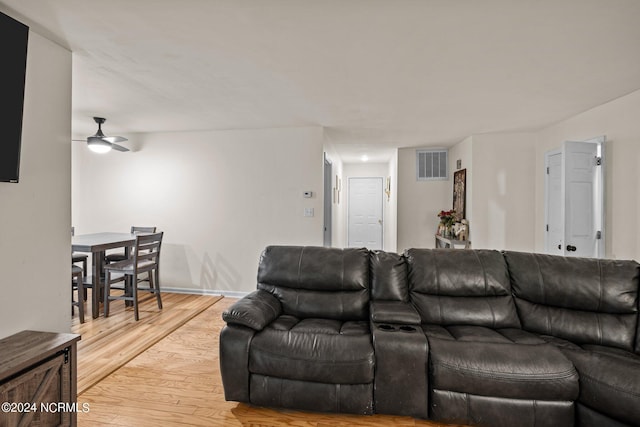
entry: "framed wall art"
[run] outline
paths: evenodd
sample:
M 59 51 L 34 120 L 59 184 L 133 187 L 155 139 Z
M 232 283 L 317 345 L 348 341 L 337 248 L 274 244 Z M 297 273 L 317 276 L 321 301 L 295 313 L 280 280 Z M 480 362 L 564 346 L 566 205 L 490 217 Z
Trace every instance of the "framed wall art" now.
M 453 208 L 455 211 L 455 217 L 458 222 L 465 218 L 466 218 L 466 169 L 456 171 L 454 174 L 453 187 Z

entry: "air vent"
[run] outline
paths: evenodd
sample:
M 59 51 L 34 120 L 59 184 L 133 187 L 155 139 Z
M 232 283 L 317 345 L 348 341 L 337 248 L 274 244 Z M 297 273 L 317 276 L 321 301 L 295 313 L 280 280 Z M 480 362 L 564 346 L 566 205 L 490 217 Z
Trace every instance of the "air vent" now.
M 418 181 L 443 180 L 448 180 L 448 150 L 416 150 L 416 172 Z

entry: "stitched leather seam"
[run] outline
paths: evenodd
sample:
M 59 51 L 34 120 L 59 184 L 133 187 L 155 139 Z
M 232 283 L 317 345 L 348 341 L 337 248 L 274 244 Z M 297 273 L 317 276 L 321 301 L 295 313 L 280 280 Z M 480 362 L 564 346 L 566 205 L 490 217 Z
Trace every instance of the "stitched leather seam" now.
M 597 260 L 597 262 L 599 273 L 599 296 L 598 305 L 596 310 L 597 312 L 601 311 L 603 296 L 604 289 L 603 284 L 602 265 L 600 260 Z
M 536 374 L 518 373 L 501 374 L 500 372 L 486 370 L 465 368 L 455 365 L 448 364 L 445 362 L 434 362 L 434 364 L 453 371 L 461 371 L 476 376 L 481 376 L 483 377 L 488 376 L 495 379 L 513 380 L 520 381 L 531 380 L 545 378 L 553 374 L 554 378 L 547 378 L 550 380 L 556 380 L 568 378 L 575 375 L 575 370 L 573 369 L 556 372 Z
M 276 358 L 287 360 L 302 361 L 317 363 L 329 363 L 335 365 L 349 365 L 372 361 L 368 358 L 364 359 L 356 359 L 348 361 L 338 361 L 331 359 L 319 359 L 315 357 L 313 358 L 302 358 L 286 356 L 281 355 L 277 353 L 274 353 L 268 350 L 262 349 L 258 346 L 254 346 L 259 350 L 272 356 Z
M 481 267 L 483 275 L 484 283 L 484 297 L 488 296 L 488 283 L 486 269 L 479 256 L 477 252 L 474 252 L 474 255 L 476 258 Z M 495 313 L 493 309 L 493 307 L 485 298 L 485 303 L 486 303 L 492 316 L 492 325 L 495 329 L 496 325 L 496 318 Z
M 472 419 L 471 416 L 471 404 L 468 393 L 464 393 L 464 398 L 466 405 L 466 413 L 467 411 L 466 420 L 468 421 Z
M 547 312 L 546 318 L 547 328 L 546 330 L 548 334 L 553 335 L 551 322 L 550 315 L 546 298 L 545 290 L 544 285 L 544 279 L 542 275 L 542 270 L 539 264 L 537 257 L 533 256 L 534 261 L 537 267 L 538 276 L 539 280 L 539 285 L 543 304 L 546 306 Z
M 638 393 L 628 390 L 626 390 L 611 384 L 603 382 L 588 375 L 582 374 L 580 374 L 580 379 L 583 380 L 590 381 L 597 384 L 601 386 L 604 386 L 610 389 L 612 389 L 624 394 L 630 395 L 636 397 L 640 397 L 640 393 Z
M 338 332 L 330 332 L 332 333 L 326 332 L 317 331 L 309 332 L 303 332 L 310 334 L 328 336 L 336 336 L 334 337 L 343 336 L 356 337 L 365 335 L 368 336 L 368 333 L 350 334 L 345 334 L 342 331 Z M 297 325 L 297 324 L 288 329 L 276 329 L 270 326 L 264 329 L 269 329 L 283 333 L 286 332 L 289 334 L 301 333 L 293 330 Z
M 301 250 L 298 264 L 297 279 L 296 277 L 297 286 L 300 287 L 301 282 L 300 278 L 301 272 L 301 266 L 304 253 L 305 249 L 305 247 L 304 246 Z
M 432 260 L 432 265 L 434 265 L 436 286 L 436 294 L 438 297 L 438 304 L 437 302 L 439 317 L 439 323 L 442 324 L 444 323 L 442 308 L 442 304 L 440 298 L 440 272 L 435 258 L 435 253 L 430 253 Z

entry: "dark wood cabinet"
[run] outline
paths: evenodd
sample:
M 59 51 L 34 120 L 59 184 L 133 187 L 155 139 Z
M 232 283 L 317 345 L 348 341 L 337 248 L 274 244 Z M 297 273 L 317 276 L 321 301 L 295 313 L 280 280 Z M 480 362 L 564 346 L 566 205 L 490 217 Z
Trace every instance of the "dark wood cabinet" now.
M 75 426 L 77 421 L 77 411 L 83 409 L 77 406 L 77 386 L 76 343 L 80 339 L 80 335 L 30 331 L 24 331 L 0 340 L 0 403 L 3 407 L 0 411 L 0 427 L 29 426 Z

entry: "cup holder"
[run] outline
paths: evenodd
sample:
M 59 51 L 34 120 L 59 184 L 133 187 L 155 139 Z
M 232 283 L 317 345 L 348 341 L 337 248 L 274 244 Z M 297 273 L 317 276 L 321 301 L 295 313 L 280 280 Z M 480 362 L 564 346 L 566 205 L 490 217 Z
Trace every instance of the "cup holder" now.
M 406 325 L 398 326 L 393 325 L 389 324 L 381 324 L 377 325 L 378 329 L 391 332 L 400 331 L 408 333 L 416 332 L 417 330 L 415 327 Z

